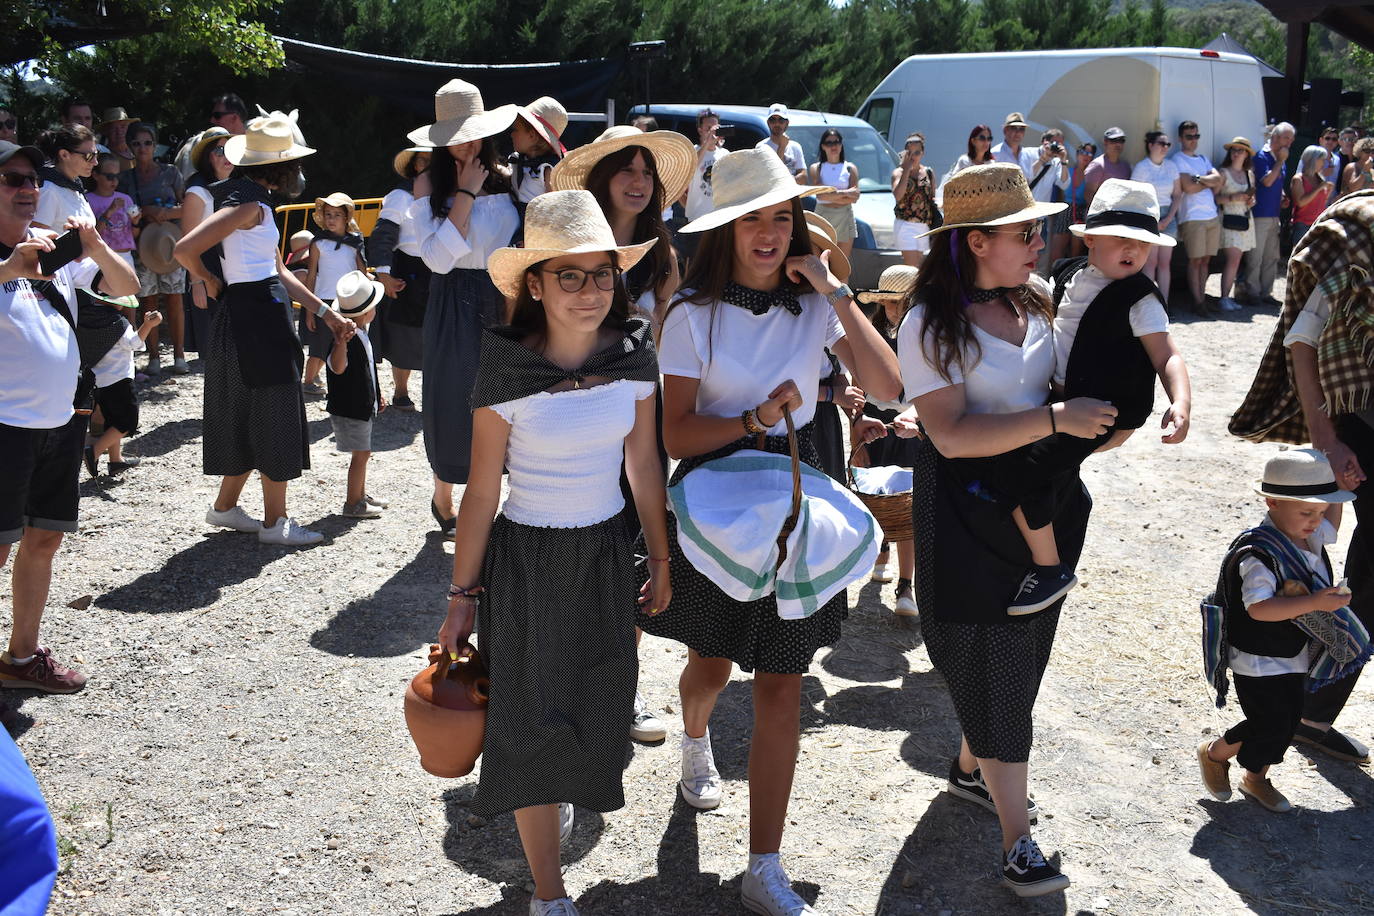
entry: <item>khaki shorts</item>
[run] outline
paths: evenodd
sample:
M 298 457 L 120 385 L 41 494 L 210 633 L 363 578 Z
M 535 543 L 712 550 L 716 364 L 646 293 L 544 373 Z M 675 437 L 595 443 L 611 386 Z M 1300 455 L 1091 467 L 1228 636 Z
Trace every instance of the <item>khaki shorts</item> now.
M 1217 253 L 1220 247 L 1221 233 L 1220 216 L 1207 220 L 1192 220 L 1178 223 L 1178 239 L 1184 246 L 1188 259 L 1192 260 L 1211 257 Z

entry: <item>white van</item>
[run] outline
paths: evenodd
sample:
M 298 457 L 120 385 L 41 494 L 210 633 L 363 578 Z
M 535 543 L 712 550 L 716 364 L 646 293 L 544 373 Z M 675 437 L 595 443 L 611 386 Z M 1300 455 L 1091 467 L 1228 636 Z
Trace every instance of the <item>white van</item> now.
M 1179 121 L 1196 120 L 1203 135 L 1199 150 L 1218 163 L 1223 145 L 1237 135 L 1249 138 L 1257 150 L 1262 142 L 1266 115 L 1259 63 L 1254 58 L 1233 53 L 1175 48 L 1130 48 L 911 56 L 900 63 L 871 93 L 856 115 L 872 124 L 896 148 L 910 132 L 921 132 L 926 138 L 925 164 L 941 179 L 965 150 L 971 129 L 979 123 L 991 125 L 995 144 L 1002 141 L 1001 125 L 1008 112 L 1021 112 L 1029 124 L 1027 145 L 1038 145 L 1040 132 L 1052 126 L 1064 130 L 1069 147 L 1090 139 L 1101 149 L 1104 129 L 1119 125 L 1128 135 L 1124 157 L 1133 163 L 1145 156 L 1143 137 L 1147 130 L 1161 129 L 1174 137 Z

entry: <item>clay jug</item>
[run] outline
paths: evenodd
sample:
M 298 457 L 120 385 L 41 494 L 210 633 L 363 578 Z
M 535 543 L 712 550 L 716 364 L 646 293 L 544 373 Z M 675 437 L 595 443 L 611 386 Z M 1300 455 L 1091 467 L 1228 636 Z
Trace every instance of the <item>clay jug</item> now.
M 430 647 L 430 665 L 412 679 L 405 692 L 404 708 L 407 725 L 419 752 L 422 767 L 432 775 L 451 778 L 464 776 L 471 772 L 481 751 L 489 689 L 488 671 L 477 650 L 469 642 L 460 650 L 457 660 L 450 660 L 437 644 Z

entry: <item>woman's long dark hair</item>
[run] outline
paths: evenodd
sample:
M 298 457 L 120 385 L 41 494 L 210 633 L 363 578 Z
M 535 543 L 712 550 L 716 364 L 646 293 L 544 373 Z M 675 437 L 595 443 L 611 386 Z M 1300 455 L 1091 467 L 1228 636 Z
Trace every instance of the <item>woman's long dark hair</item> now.
M 846 160 L 844 143 L 842 135 L 836 128 L 828 128 L 822 134 L 818 143 L 816 162 L 822 164 L 829 162 L 828 158 L 825 151 L 825 141 L 832 135 L 840 141 L 840 151 L 839 162 L 842 163 Z
M 612 209 L 609 186 L 612 178 L 622 169 L 631 164 L 638 152 L 654 176 L 650 199 L 642 212 L 637 216 L 630 242 L 635 245 L 657 238 L 657 242 L 640 263 L 647 262 L 648 276 L 653 279 L 644 288 L 656 290 L 662 280 L 671 273 L 672 260 L 675 256 L 670 234 L 662 217 L 664 206 L 664 190 L 652 153 L 644 146 L 630 145 L 605 156 L 590 169 L 583 185 L 596 199 L 608 222 L 612 222 Z
M 58 163 L 59 152 L 64 150 L 73 153 L 85 142 L 95 140 L 95 135 L 91 130 L 83 125 L 62 125 L 42 132 L 38 137 L 37 144 L 42 153 L 55 167 Z
M 548 261 L 539 262 L 528 267 L 522 277 L 520 289 L 508 315 L 508 324 L 523 336 L 533 336 L 538 344 L 544 344 L 547 331 L 547 318 L 542 301 L 534 299 L 529 289 L 528 276 L 539 272 Z M 621 327 L 630 317 L 630 303 L 623 283 L 615 282 L 612 292 L 611 308 L 602 323 L 602 327 Z M 618 267 L 618 254 L 611 250 L 608 254 L 612 265 Z M 558 281 L 546 275 L 544 279 L 545 283 Z M 589 275 L 585 281 L 592 284 L 593 280 Z
M 456 193 L 457 183 L 456 160 L 446 146 L 438 146 L 431 151 L 431 160 L 428 170 L 431 180 L 430 207 L 434 219 L 446 218 L 449 211 L 449 198 Z M 509 194 L 511 190 L 510 182 L 498 158 L 494 138 L 488 137 L 482 140 L 478 158 L 489 172 L 482 189 L 487 194 Z
M 994 157 L 991 151 L 992 144 L 990 141 L 988 149 L 984 157 L 981 161 L 976 158 L 976 152 L 973 143 L 974 137 L 980 134 L 984 134 L 992 135 L 992 130 L 990 126 L 983 124 L 979 124 L 974 127 L 969 136 L 967 142 L 967 156 L 971 163 L 975 165 L 989 163 L 995 161 Z
M 968 315 L 967 308 L 978 264 L 977 259 L 968 246 L 968 233 L 985 230 L 976 227 L 949 231 L 933 238 L 930 252 L 923 262 L 915 284 L 903 303 L 903 314 L 917 304 L 924 305 L 924 326 L 921 330 L 922 353 L 946 382 L 952 382 L 950 366 L 957 364 L 965 373 L 981 359 L 981 347 L 973 333 L 973 324 Z M 1048 321 L 1053 321 L 1053 307 L 1049 298 L 1028 282 L 1007 293 L 1029 315 L 1037 315 Z

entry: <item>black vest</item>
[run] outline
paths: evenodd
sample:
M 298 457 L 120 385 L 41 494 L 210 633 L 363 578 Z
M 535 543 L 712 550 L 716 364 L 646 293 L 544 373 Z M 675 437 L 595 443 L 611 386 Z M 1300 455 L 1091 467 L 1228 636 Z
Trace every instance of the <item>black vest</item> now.
M 1142 271 L 1131 276 L 1108 283 L 1088 306 L 1079 325 L 1066 367 L 1065 398 L 1091 397 L 1111 402 L 1119 410 L 1114 429 L 1134 430 L 1143 426 L 1152 413 L 1156 373 L 1148 354 L 1130 327 L 1130 308 L 1144 296 L 1153 294 L 1162 299 L 1159 289 Z M 1087 257 L 1056 261 L 1052 271 L 1054 282 L 1054 304 L 1057 310 L 1072 277 L 1087 265 Z
M 371 420 L 380 407 L 379 387 L 375 364 L 368 357 L 367 352 L 361 340 L 356 336 L 347 341 L 347 365 L 343 374 L 335 374 L 326 359 L 328 389 L 326 403 L 326 409 L 329 414 L 360 420 Z
M 1231 647 L 1255 655 L 1283 658 L 1291 658 L 1301 652 L 1309 641 L 1309 637 L 1292 620 L 1274 621 L 1259 621 L 1249 615 L 1241 597 L 1241 579 L 1237 562 L 1227 579 L 1226 624 L 1226 640 Z M 1262 561 L 1282 584 L 1277 565 L 1262 551 L 1256 549 L 1249 555 Z M 1321 556 L 1329 582 L 1331 575 L 1331 566 L 1324 547 Z

